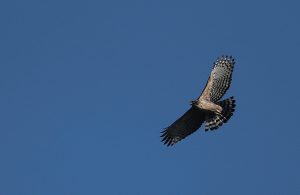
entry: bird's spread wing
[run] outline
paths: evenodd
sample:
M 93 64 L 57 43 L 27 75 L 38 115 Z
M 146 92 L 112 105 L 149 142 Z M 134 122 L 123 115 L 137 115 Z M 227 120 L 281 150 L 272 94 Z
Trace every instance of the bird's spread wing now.
M 233 57 L 231 56 L 222 56 L 218 58 L 214 64 L 214 66 L 206 85 L 199 98 L 202 97 L 213 102 L 217 102 L 226 92 L 230 86 L 232 78 L 232 74 L 235 62 Z
M 189 135 L 196 131 L 201 125 L 204 121 L 205 119 L 203 111 L 193 106 L 185 113 L 185 114 L 178 119 L 172 124 L 163 131 L 161 136 L 162 138 L 162 142 L 168 146 L 172 145 Z

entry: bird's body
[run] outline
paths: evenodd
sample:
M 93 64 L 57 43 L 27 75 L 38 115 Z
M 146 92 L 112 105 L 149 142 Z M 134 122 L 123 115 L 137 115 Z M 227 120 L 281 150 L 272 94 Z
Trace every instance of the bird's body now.
M 205 131 L 212 130 L 219 128 L 222 124 L 227 122 L 233 114 L 235 106 L 235 101 L 233 97 L 231 97 L 222 101 L 219 101 L 223 96 L 226 92 L 230 86 L 232 78 L 232 74 L 235 62 L 233 58 L 226 56 L 221 56 L 214 64 L 214 66 L 206 85 L 201 94 L 196 100 L 191 101 L 191 108 L 182 116 L 178 119 L 172 124 L 163 131 L 161 137 L 163 137 L 162 141 L 168 146 L 172 145 L 194 132 L 205 122 Z
M 203 99 L 198 100 L 200 101 L 193 101 L 193 102 L 192 106 L 196 106 L 196 107 L 205 111 L 209 111 L 219 113 L 221 113 L 223 109 L 222 107 L 210 101 Z

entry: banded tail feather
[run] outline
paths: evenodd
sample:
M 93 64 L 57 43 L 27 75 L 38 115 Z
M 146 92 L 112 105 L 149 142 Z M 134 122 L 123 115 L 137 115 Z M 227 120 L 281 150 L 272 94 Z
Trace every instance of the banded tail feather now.
M 235 106 L 236 106 L 234 97 L 233 96 L 229 98 L 222 101 L 217 102 L 216 104 L 220 105 L 223 109 L 221 113 L 222 114 L 215 114 L 207 119 L 206 118 L 205 125 L 205 131 L 218 129 L 221 126 L 229 120 L 233 114 L 233 113 L 235 110 Z

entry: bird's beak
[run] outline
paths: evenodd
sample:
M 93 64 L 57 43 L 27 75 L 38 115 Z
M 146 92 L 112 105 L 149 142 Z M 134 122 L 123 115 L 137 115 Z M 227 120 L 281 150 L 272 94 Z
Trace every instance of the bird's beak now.
M 197 102 L 195 100 L 191 100 L 190 103 L 190 105 L 193 105 Z

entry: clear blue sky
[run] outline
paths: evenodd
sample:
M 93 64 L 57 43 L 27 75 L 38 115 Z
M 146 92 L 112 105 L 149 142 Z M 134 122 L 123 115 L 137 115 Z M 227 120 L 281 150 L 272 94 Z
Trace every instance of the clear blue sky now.
M 300 194 L 300 131 L 298 122 L 300 105 L 299 78 L 300 4 L 295 1 L 180 1 L 174 0 L 130 1 L 37 1 L 3 0 L 0 4 L 0 87 L 0 195 L 44 195 L 143 194 L 148 195 L 159 194 L 250 195 L 256 194 L 269 195 Z M 205 133 L 203 128 L 173 147 L 166 148 L 160 141 L 160 131 L 169 125 L 189 108 L 189 101 L 197 97 L 204 86 L 212 67 L 213 61 L 221 54 L 232 54 L 237 60 L 232 86 L 224 97 L 235 95 L 237 102 L 237 109 L 233 118 L 218 131 Z

